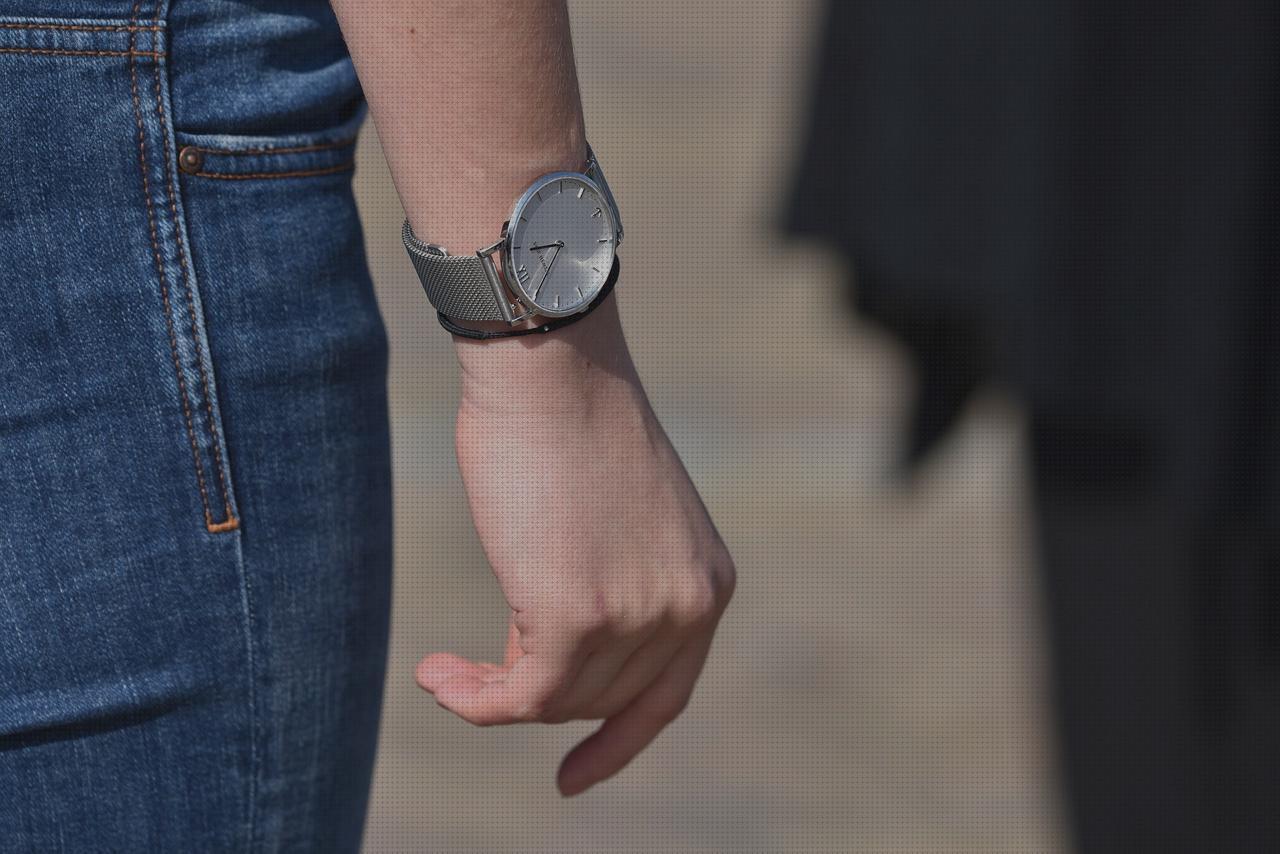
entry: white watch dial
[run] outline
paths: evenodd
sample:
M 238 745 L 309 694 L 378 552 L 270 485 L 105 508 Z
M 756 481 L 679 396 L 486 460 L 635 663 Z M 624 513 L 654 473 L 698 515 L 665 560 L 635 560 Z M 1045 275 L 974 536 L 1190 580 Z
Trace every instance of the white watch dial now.
M 553 173 L 539 179 L 517 202 L 507 229 L 504 269 L 508 283 L 519 292 L 524 302 L 546 316 L 565 316 L 584 309 L 599 292 L 610 272 L 616 249 L 616 227 L 611 209 L 597 185 L 579 173 Z

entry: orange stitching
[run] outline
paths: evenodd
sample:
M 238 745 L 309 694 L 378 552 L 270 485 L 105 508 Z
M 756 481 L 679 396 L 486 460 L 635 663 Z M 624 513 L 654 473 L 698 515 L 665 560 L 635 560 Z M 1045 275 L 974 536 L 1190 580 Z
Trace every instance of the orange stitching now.
M 141 104 L 138 92 L 136 63 L 133 56 L 135 34 L 130 33 L 129 67 L 131 78 L 131 89 L 138 135 L 141 168 L 151 241 L 157 268 L 172 356 L 178 383 L 182 407 L 196 470 L 198 484 L 207 528 L 213 524 L 201 461 L 197 445 L 187 396 L 185 379 L 181 367 L 172 317 L 166 277 L 158 239 L 154 211 L 150 194 L 144 131 Z M 136 0 L 132 17 L 136 19 L 141 0 Z
M 316 176 L 331 174 L 353 170 L 355 166 L 354 161 L 323 169 L 286 172 L 248 173 L 239 174 L 233 173 L 196 172 L 191 174 L 195 177 L 202 177 L 226 180 L 275 179 L 282 178 Z
M 166 54 L 155 51 L 136 51 L 132 47 L 128 51 L 78 50 L 23 48 L 0 48 L 0 53 L 72 56 L 96 56 L 127 57 L 131 59 L 142 56 L 156 58 L 163 58 Z M 129 37 L 132 43 L 133 34 Z
M 0 22 L 0 29 L 59 30 L 101 32 L 119 32 L 123 31 L 134 32 L 142 31 L 155 32 L 160 32 L 163 28 L 159 26 L 123 25 L 79 25 L 52 23 Z
M 300 153 L 333 149 L 349 146 L 357 142 L 358 137 L 353 137 L 339 141 L 302 146 L 248 149 L 223 149 L 194 146 L 190 147 L 203 153 L 219 155 L 254 155 Z
M 166 144 L 163 161 L 168 190 L 169 204 L 183 281 L 187 297 L 187 304 L 193 342 L 197 349 L 196 360 L 202 387 L 208 425 L 214 441 L 215 469 L 223 499 L 226 518 L 222 525 L 238 523 L 231 510 L 230 497 L 223 470 L 224 459 L 221 438 L 214 415 L 208 377 L 198 346 L 199 336 L 192 286 L 185 253 L 183 249 L 171 160 L 172 152 Z M 162 128 L 166 127 L 166 118 L 163 106 L 159 65 L 155 63 L 153 70 L 157 117 Z M 211 531 L 213 526 L 207 525 Z

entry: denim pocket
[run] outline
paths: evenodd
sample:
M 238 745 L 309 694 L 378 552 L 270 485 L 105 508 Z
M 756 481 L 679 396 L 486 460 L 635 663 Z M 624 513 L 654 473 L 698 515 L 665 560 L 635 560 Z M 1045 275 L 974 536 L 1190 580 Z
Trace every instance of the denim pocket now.
M 168 78 L 167 26 L 160 7 L 141 19 L 136 4 L 129 18 L 0 18 L 0 77 L 7 85 L 0 112 L 4 148 L 0 163 L 0 292 L 0 320 L 23 319 L 22 335 L 0 335 L 2 357 L 23 362 L 32 378 L 19 397 L 34 407 L 28 422 L 52 430 L 49 413 L 96 413 L 94 429 L 120 436 L 121 447 L 99 459 L 136 460 L 133 470 L 82 461 L 71 466 L 81 484 L 86 472 L 104 472 L 96 491 L 106 496 L 129 493 L 129 498 L 103 499 L 128 510 L 163 497 L 182 513 L 197 508 L 207 533 L 232 532 L 240 525 L 200 287 L 192 260 L 173 140 Z M 78 389 L 85 399 L 35 397 L 43 389 Z M 59 495 L 69 504 L 75 492 L 76 486 Z M 137 465 L 156 476 L 142 477 Z M 129 492 L 136 483 L 142 498 Z M 0 373 L 0 388 L 10 382 Z
M 139 144 L 139 161 L 148 222 L 183 413 L 186 423 L 206 527 L 211 534 L 238 530 L 240 523 L 233 486 L 229 449 L 223 423 L 203 297 L 192 256 L 185 201 L 178 185 L 179 164 L 175 149 L 172 101 L 166 53 L 159 52 L 154 56 L 133 57 L 129 66 L 133 104 Z M 159 18 L 149 22 L 163 37 L 166 23 Z
M 355 166 L 355 149 L 359 131 L 366 117 L 367 108 L 363 103 L 350 120 L 323 132 L 284 136 L 253 136 L 175 132 L 178 163 L 182 172 L 193 177 L 227 180 L 243 180 L 305 178 L 352 172 Z

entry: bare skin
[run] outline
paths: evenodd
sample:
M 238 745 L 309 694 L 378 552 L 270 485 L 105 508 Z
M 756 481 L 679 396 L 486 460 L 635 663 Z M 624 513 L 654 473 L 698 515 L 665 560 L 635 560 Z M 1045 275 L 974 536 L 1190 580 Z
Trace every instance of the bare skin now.
M 576 795 L 621 770 L 685 709 L 736 581 L 733 563 L 677 455 L 650 407 L 625 342 L 613 295 L 594 314 L 551 334 L 479 343 L 455 338 L 463 388 L 456 424 L 456 450 L 476 530 L 512 613 L 503 663 L 474 662 L 443 651 L 425 657 L 416 679 L 445 708 L 476 725 L 603 719 L 601 728 L 567 754 L 556 780 L 562 794 Z M 492 244 L 519 193 L 542 173 L 584 167 L 585 132 L 565 5 L 562 0 L 450 3 L 431 0 L 333 0 L 407 215 L 418 236 L 459 254 Z

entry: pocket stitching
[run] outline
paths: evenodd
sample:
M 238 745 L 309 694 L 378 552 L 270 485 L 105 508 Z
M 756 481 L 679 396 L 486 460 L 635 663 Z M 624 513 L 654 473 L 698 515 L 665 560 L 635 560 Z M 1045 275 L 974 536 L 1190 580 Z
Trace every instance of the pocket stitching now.
M 224 180 L 241 180 L 274 179 L 317 176 L 346 172 L 354 170 L 355 166 L 354 160 L 332 167 L 310 170 L 304 170 L 280 172 L 246 173 L 236 173 L 202 172 L 188 173 L 194 177 L 200 177 Z
M 196 362 L 200 378 L 208 425 L 214 444 L 214 465 L 224 506 L 225 518 L 218 524 L 207 518 L 207 529 L 213 533 L 237 530 L 240 521 L 233 514 L 228 490 L 223 470 L 225 463 L 222 437 L 213 411 L 207 371 L 203 360 L 197 351 Z M 174 238 L 187 300 L 188 313 L 191 324 L 192 339 L 198 341 L 199 333 L 193 294 L 177 209 L 172 152 L 166 144 L 164 155 L 164 168 L 167 184 L 170 211 L 173 223 Z M 167 126 L 163 95 L 161 88 L 160 64 L 153 63 L 153 75 L 157 114 L 161 127 Z
M 27 54 L 61 56 L 127 57 L 132 61 L 135 57 L 142 56 L 159 59 L 165 56 L 164 52 L 154 51 L 140 51 L 133 49 L 126 51 L 96 50 L 86 50 L 43 48 L 24 48 L 0 47 L 0 53 L 7 54 Z M 130 36 L 131 42 L 135 33 L 131 32 Z
M 157 33 L 161 31 L 160 26 L 128 25 L 91 25 L 26 22 L 0 22 L 0 29 L 27 30 L 57 30 L 95 32 L 129 32 L 148 31 Z
M 361 102 L 341 124 L 321 130 L 270 136 L 175 131 L 174 147 L 180 175 L 228 180 L 286 178 L 329 175 L 354 170 L 357 146 L 368 108 Z
M 353 145 L 357 142 L 357 137 L 350 137 L 339 141 L 298 146 L 250 148 L 246 149 L 234 149 L 210 147 L 192 145 L 183 147 L 193 149 L 202 153 L 233 156 L 302 153 L 335 149 Z
M 172 359 L 179 389 L 180 400 L 196 471 L 197 481 L 207 529 L 214 533 L 238 528 L 239 522 L 228 514 L 228 518 L 219 524 L 213 521 L 203 464 L 196 439 L 193 420 L 189 403 L 185 378 L 179 357 L 176 333 L 173 323 L 167 274 L 160 248 L 154 207 L 152 199 L 141 102 L 138 86 L 138 76 L 135 47 L 136 31 L 130 31 L 128 61 L 135 121 L 138 133 L 139 157 L 150 236 L 161 292 Z M 134 9 L 135 20 L 140 3 L 136 3 Z

